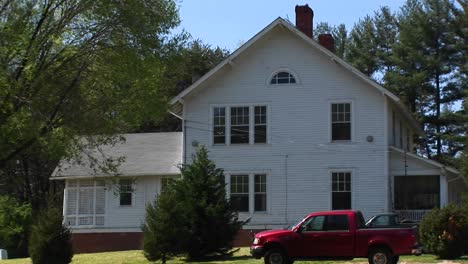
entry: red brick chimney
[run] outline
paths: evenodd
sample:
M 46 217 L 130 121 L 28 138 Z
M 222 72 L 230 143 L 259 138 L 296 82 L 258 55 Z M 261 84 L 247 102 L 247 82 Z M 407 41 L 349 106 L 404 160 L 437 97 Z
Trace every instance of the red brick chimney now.
M 335 44 L 333 36 L 330 34 L 320 34 L 318 37 L 318 42 L 324 47 L 333 52 L 335 52 Z
M 296 27 L 302 32 L 311 38 L 312 38 L 313 24 L 313 11 L 307 4 L 302 6 L 296 5 L 295 9 L 296 17 Z

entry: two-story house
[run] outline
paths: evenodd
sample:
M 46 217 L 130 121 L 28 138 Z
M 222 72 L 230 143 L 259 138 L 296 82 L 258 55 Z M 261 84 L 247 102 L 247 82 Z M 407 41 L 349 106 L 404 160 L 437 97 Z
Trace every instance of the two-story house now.
M 245 230 L 259 230 L 290 225 L 311 211 L 345 209 L 360 209 L 367 218 L 381 212 L 397 211 L 407 218 L 418 220 L 426 210 L 459 201 L 461 192 L 466 190 L 466 185 L 458 171 L 417 155 L 413 149 L 413 137 L 425 137 L 419 125 L 403 105 L 399 98 L 333 54 L 333 38 L 329 35 L 321 35 L 318 42 L 312 39 L 313 11 L 306 5 L 296 7 L 296 26 L 281 18 L 276 19 L 217 66 L 173 99 L 171 103 L 183 122 L 181 162 L 189 163 L 199 144 L 206 146 L 217 166 L 224 169 L 228 195 L 233 205 L 239 210 L 242 219 L 251 219 Z M 139 225 L 119 225 L 118 219 L 111 216 L 126 209 L 120 207 L 110 208 L 113 200 L 122 201 L 122 197 L 107 195 L 105 215 L 99 227 L 96 222 L 80 226 L 80 200 L 73 205 L 65 198 L 64 215 L 78 220 L 69 223 L 77 233 L 99 233 L 102 240 L 106 229 L 112 234 L 138 232 Z M 135 183 L 136 196 L 149 197 L 157 193 L 158 187 L 154 187 L 151 193 L 146 186 L 150 183 L 161 184 L 160 174 Z M 66 196 L 70 194 L 67 190 L 75 188 L 76 175 L 55 175 L 67 181 Z M 139 209 L 132 217 L 142 220 L 145 211 Z M 133 176 L 130 172 L 122 176 Z

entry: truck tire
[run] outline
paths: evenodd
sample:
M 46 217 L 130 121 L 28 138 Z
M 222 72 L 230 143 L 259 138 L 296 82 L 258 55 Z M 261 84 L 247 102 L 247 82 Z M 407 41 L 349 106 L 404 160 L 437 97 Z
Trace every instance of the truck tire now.
M 385 248 L 378 248 L 371 250 L 371 251 L 368 257 L 369 264 L 393 264 L 394 262 L 394 258 L 389 250 Z
M 399 260 L 399 256 L 397 255 L 395 255 L 395 257 L 394 255 L 392 259 L 393 263 L 393 264 L 397 264 Z
M 288 256 L 284 253 L 284 251 L 279 248 L 273 248 L 269 250 L 268 250 L 265 255 L 264 258 L 264 263 L 267 264 L 286 264 L 290 263 Z

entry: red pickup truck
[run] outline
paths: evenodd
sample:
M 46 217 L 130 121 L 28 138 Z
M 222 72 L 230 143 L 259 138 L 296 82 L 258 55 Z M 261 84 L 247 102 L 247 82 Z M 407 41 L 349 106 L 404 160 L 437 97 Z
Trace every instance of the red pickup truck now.
M 358 257 L 367 257 L 370 264 L 395 264 L 399 259 L 399 255 L 421 255 L 421 250 L 416 239 L 416 230 L 412 228 L 370 228 L 365 226 L 363 215 L 360 211 L 345 210 L 341 211 L 317 212 L 308 215 L 302 220 L 291 228 L 284 230 L 270 230 L 257 233 L 250 249 L 252 256 L 256 258 L 264 257 L 265 264 L 290 264 L 299 259 L 327 259 L 348 260 Z

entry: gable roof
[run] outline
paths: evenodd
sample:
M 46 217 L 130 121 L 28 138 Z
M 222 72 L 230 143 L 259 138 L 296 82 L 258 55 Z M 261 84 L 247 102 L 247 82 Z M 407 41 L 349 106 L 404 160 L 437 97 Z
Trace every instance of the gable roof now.
M 123 135 L 127 139 L 122 143 L 118 143 L 113 146 L 102 146 L 102 151 L 107 157 L 103 157 L 99 152 L 94 149 L 90 149 L 89 153 L 100 162 L 105 158 L 110 157 L 115 158 L 124 157 L 124 160 L 118 168 L 118 173 L 122 176 L 170 175 L 179 175 L 180 171 L 178 167 L 182 162 L 182 132 L 167 132 L 165 133 L 150 133 L 128 134 Z M 52 174 L 51 179 L 84 178 L 110 176 L 98 171 L 94 171 L 90 166 L 89 159 L 82 153 L 82 159 L 79 163 L 75 160 L 67 161 L 61 161 L 59 165 Z
M 324 47 L 311 38 L 306 35 L 289 22 L 280 17 L 279 17 L 250 39 L 215 67 L 187 88 L 181 92 L 170 101 L 171 106 L 179 102 L 183 102 L 184 97 L 190 94 L 195 90 L 199 89 L 200 86 L 216 74 L 222 69 L 228 65 L 233 64 L 233 60 L 235 59 L 258 40 L 268 33 L 273 29 L 278 26 L 288 29 L 311 46 L 317 49 L 329 57 L 334 62 L 339 65 L 343 66 L 343 67 L 390 99 L 403 114 L 419 135 L 423 136 L 425 135 L 418 123 L 402 103 L 398 96 L 395 95 L 374 81 L 351 65 L 340 58 L 335 54 Z

